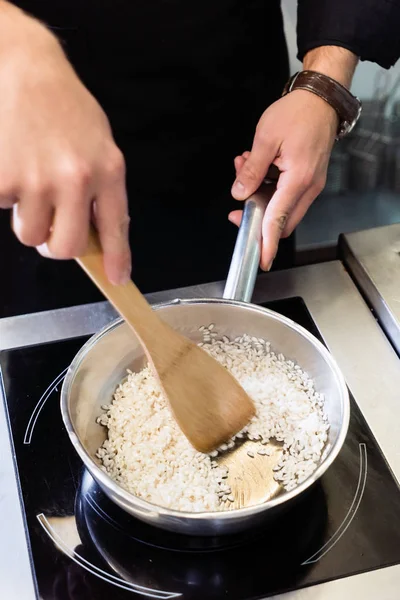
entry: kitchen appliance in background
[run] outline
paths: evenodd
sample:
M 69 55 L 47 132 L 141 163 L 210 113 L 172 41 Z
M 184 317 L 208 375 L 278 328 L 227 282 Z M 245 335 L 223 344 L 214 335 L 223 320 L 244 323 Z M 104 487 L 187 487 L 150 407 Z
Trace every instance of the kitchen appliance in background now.
M 349 191 L 363 193 L 378 190 L 398 190 L 400 185 L 400 102 L 394 102 L 400 83 L 400 76 L 390 85 L 390 74 L 384 71 L 378 71 L 375 83 L 373 97 L 362 102 L 363 108 L 361 116 L 354 130 L 348 137 L 333 148 L 330 164 L 328 170 L 327 184 L 323 194 L 339 195 Z
M 328 168 L 326 185 L 324 191 L 325 194 L 339 195 L 343 194 L 348 190 L 349 172 L 349 157 L 347 149 L 346 138 L 334 146 L 332 151 Z
M 367 136 L 359 133 L 355 135 L 348 148 L 349 162 L 349 190 L 360 192 L 367 192 L 376 189 L 380 182 L 385 146 L 379 133 L 371 132 L 367 132 Z

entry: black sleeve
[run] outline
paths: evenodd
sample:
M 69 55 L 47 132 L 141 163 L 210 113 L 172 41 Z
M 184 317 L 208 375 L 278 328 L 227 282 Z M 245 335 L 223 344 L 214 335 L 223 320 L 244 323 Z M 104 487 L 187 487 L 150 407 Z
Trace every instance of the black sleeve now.
M 391 67 L 400 56 L 400 0 L 298 0 L 298 20 L 297 27 L 298 57 L 301 61 L 305 54 L 311 49 L 325 45 L 334 45 L 343 47 L 351 51 L 362 59 L 375 62 L 385 68 Z

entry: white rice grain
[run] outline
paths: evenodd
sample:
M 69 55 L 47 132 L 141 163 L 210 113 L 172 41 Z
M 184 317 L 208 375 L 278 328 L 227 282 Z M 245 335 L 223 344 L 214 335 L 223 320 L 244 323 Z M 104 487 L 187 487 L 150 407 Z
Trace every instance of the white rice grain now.
M 128 377 L 118 387 L 110 404 L 102 407 L 105 411 L 96 421 L 108 429 L 108 438 L 98 450 L 97 455 L 107 473 L 129 492 L 154 504 L 178 510 L 196 512 L 224 510 L 224 499 L 232 493 L 230 487 L 225 483 L 228 473 L 226 468 L 215 463 L 216 451 L 206 455 L 196 452 L 177 425 L 156 379 L 147 366 L 138 373 L 128 372 Z M 203 335 L 202 347 L 232 373 L 254 401 L 256 408 L 256 415 L 245 429 L 234 437 L 260 441 L 263 445 L 273 440 L 283 443 L 283 455 L 273 470 L 275 479 L 287 490 L 293 489 L 312 474 L 318 464 L 327 439 L 329 424 L 323 410 L 323 397 L 315 391 L 313 382 L 300 367 L 271 351 L 269 343 L 259 338 L 244 335 L 231 341 L 225 336 L 219 341 L 215 336 L 214 326 L 199 328 Z M 225 452 L 233 447 L 235 440 L 228 440 L 219 450 Z M 265 454 L 271 454 L 267 448 Z

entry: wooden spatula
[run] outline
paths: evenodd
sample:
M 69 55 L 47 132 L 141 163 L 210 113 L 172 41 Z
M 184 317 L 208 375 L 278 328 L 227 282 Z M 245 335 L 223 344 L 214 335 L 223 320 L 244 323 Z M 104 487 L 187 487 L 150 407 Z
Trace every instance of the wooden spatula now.
M 104 295 L 133 330 L 143 346 L 149 362 L 160 381 L 178 424 L 193 446 L 201 452 L 210 452 L 242 429 L 256 412 L 253 402 L 230 373 L 216 361 L 194 343 L 177 332 L 161 320 L 131 280 L 127 285 L 114 286 L 108 281 L 103 265 L 103 257 L 97 234 L 92 228 L 86 254 L 76 259 Z

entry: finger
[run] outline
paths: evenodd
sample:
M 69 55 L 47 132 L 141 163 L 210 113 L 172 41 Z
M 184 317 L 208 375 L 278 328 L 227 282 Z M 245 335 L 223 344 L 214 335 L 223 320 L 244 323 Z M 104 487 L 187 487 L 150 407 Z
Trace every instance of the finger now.
M 245 161 L 245 159 L 241 156 L 237 156 L 234 160 L 234 165 L 236 173 L 236 178 L 240 171 Z
M 288 219 L 286 223 L 285 227 L 282 233 L 282 237 L 287 237 L 291 235 L 297 226 L 303 218 L 316 198 L 317 198 L 320 192 L 319 188 L 312 188 L 304 193 L 299 199 Z
M 237 210 L 229 213 L 228 217 L 229 221 L 238 227 L 239 227 L 242 219 L 243 211 L 239 210 Z
M 260 265 L 262 269 L 268 271 L 271 267 L 277 252 L 279 242 L 288 220 L 299 199 L 303 194 L 305 190 L 299 172 L 285 172 L 280 175 L 278 183 L 278 187 L 268 205 L 264 216 L 262 230 L 262 248 Z
M 63 190 L 63 195 L 57 198 L 53 222 L 50 230 L 50 234 L 45 244 L 38 246 L 38 252 L 44 256 L 61 260 L 65 260 L 74 258 L 83 254 L 87 247 L 91 205 L 90 199 L 83 190 L 79 191 L 75 188 L 72 188 Z
M 52 223 L 53 211 L 49 194 L 44 196 L 36 195 L 24 195 L 18 203 L 14 204 L 13 208 L 12 225 L 14 232 L 19 240 L 25 245 L 35 247 L 45 243 L 50 234 L 50 228 Z
M 238 156 L 234 159 L 234 163 L 236 172 L 236 176 L 243 166 L 248 157 L 249 157 L 250 153 L 251 152 L 247 151 L 242 154 L 243 155 Z
M 232 194 L 235 199 L 240 200 L 244 200 L 257 190 L 266 174 L 270 165 L 276 157 L 279 148 L 276 142 L 256 133 L 252 149 L 250 153 L 241 168 L 232 187 Z
M 131 275 L 131 256 L 129 244 L 129 221 L 127 196 L 123 181 L 119 185 L 111 186 L 107 189 L 103 190 L 96 200 L 95 205 L 95 220 L 101 243 L 104 255 L 104 264 L 107 275 L 111 283 L 115 285 L 127 283 L 130 279 Z

